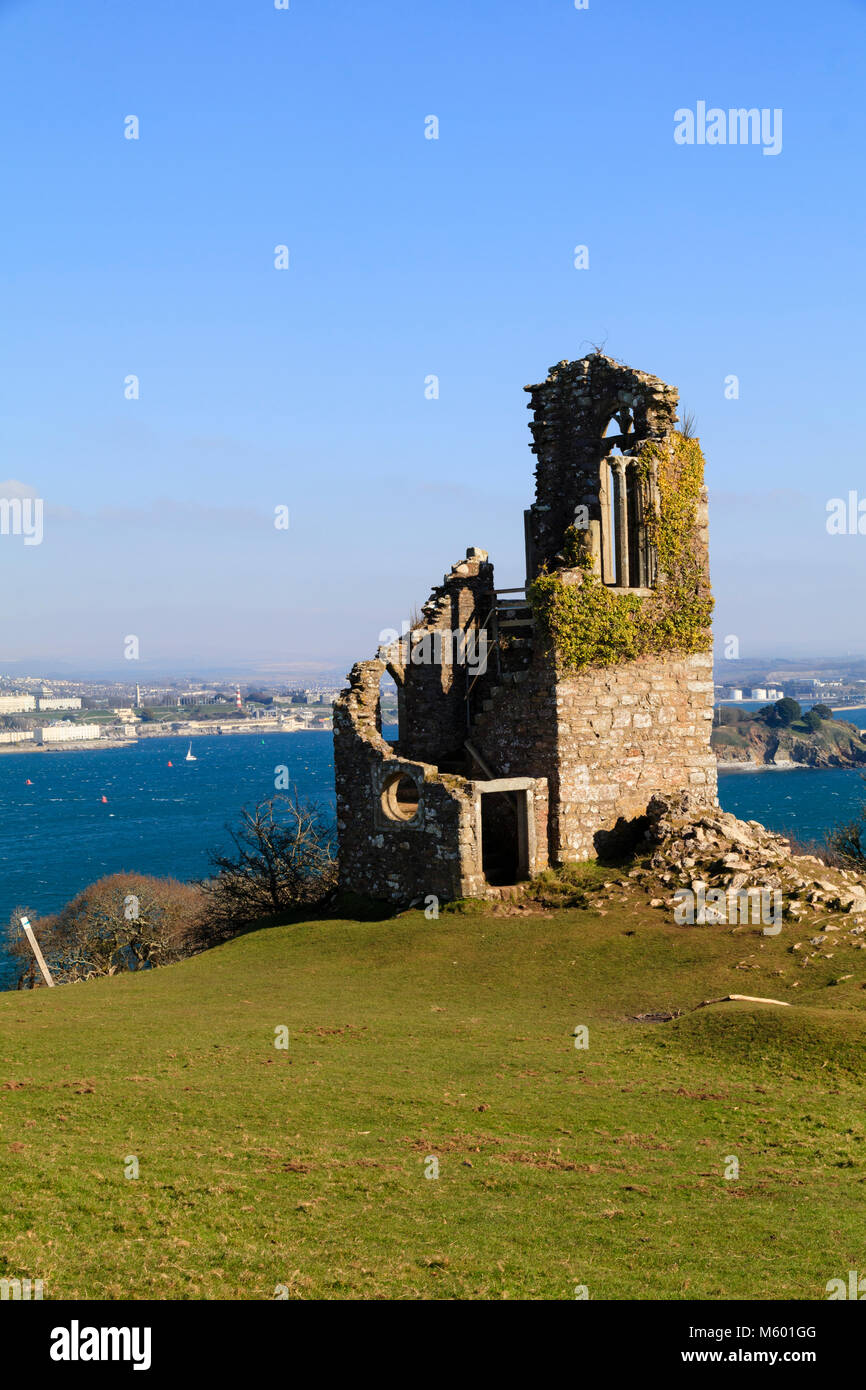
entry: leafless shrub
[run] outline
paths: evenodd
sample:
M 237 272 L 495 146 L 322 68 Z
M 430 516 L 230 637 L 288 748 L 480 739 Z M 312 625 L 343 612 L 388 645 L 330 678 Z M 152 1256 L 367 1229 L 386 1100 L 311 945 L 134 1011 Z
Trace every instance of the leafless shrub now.
M 316 805 L 305 802 L 294 793 L 265 799 L 251 811 L 243 809 L 239 828 L 228 827 L 235 849 L 235 855 L 212 853 L 209 860 L 218 873 L 203 885 L 208 901 L 208 929 L 217 937 L 304 906 L 316 905 L 337 888 L 337 865 L 331 828 Z
M 61 911 L 41 918 L 25 909 L 14 910 L 7 929 L 10 953 L 19 963 L 18 988 L 42 985 L 42 978 L 20 924 L 21 916 L 28 916 L 50 972 L 57 983 L 70 983 L 117 973 L 158 967 L 187 957 L 204 946 L 206 899 L 201 886 L 132 873 L 120 873 L 106 876 L 78 893 Z
M 834 867 L 838 868 L 849 867 L 847 863 L 842 862 L 840 855 L 830 844 L 828 839 L 823 840 L 813 839 L 799 839 L 785 834 L 791 846 L 792 854 L 797 857 L 806 856 L 813 857 L 828 867 Z
M 696 417 L 694 412 L 690 410 L 684 410 L 679 422 L 679 432 L 682 437 L 687 440 L 692 439 L 696 437 Z
M 835 867 L 852 869 L 862 873 L 866 870 L 866 800 L 863 799 L 854 817 L 830 830 L 827 836 L 822 857 L 826 863 L 831 864 Z M 860 772 L 860 779 L 866 793 L 866 773 Z

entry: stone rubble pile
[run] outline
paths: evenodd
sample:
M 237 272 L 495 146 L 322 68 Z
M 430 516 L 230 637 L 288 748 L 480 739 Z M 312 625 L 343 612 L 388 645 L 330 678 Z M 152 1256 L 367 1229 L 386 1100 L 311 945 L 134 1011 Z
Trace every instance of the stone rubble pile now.
M 648 808 L 649 824 L 644 845 L 638 849 L 651 854 L 650 867 L 632 870 L 629 876 L 644 886 L 672 894 L 666 899 L 653 899 L 653 906 L 675 906 L 675 892 L 685 888 L 697 893 L 713 889 L 749 894 L 776 889 L 782 892 L 785 916 L 795 920 L 822 913 L 866 914 L 866 888 L 862 877 L 853 871 L 829 867 L 812 855 L 794 855 L 789 841 L 754 821 L 744 822 L 727 812 L 692 806 L 687 792 L 674 797 L 654 797 Z

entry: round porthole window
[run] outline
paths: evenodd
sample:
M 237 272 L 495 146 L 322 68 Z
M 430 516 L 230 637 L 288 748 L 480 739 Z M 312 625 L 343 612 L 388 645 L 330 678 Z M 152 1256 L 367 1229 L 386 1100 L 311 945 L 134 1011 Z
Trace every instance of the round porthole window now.
M 393 820 L 406 822 L 414 820 L 418 812 L 419 804 L 419 788 L 413 777 L 405 773 L 395 775 L 388 780 L 383 789 L 381 799 L 381 806 L 386 816 Z

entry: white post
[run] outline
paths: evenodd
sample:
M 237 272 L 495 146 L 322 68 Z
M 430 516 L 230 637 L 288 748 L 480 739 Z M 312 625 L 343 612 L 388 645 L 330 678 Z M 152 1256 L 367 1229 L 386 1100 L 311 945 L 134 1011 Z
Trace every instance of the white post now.
M 54 983 L 28 918 L 24 915 L 20 921 L 31 947 L 44 979 L 48 987 L 54 987 Z

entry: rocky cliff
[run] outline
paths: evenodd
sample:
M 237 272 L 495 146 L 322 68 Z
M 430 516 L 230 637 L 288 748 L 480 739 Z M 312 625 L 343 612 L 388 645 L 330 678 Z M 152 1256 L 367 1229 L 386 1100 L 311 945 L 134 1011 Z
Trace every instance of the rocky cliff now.
M 849 767 L 866 765 L 866 741 L 857 727 L 844 720 L 824 720 L 817 730 L 811 730 L 799 721 L 787 727 L 773 727 L 762 721 L 745 719 L 713 730 L 711 743 L 719 764 L 734 763 L 770 766 Z

